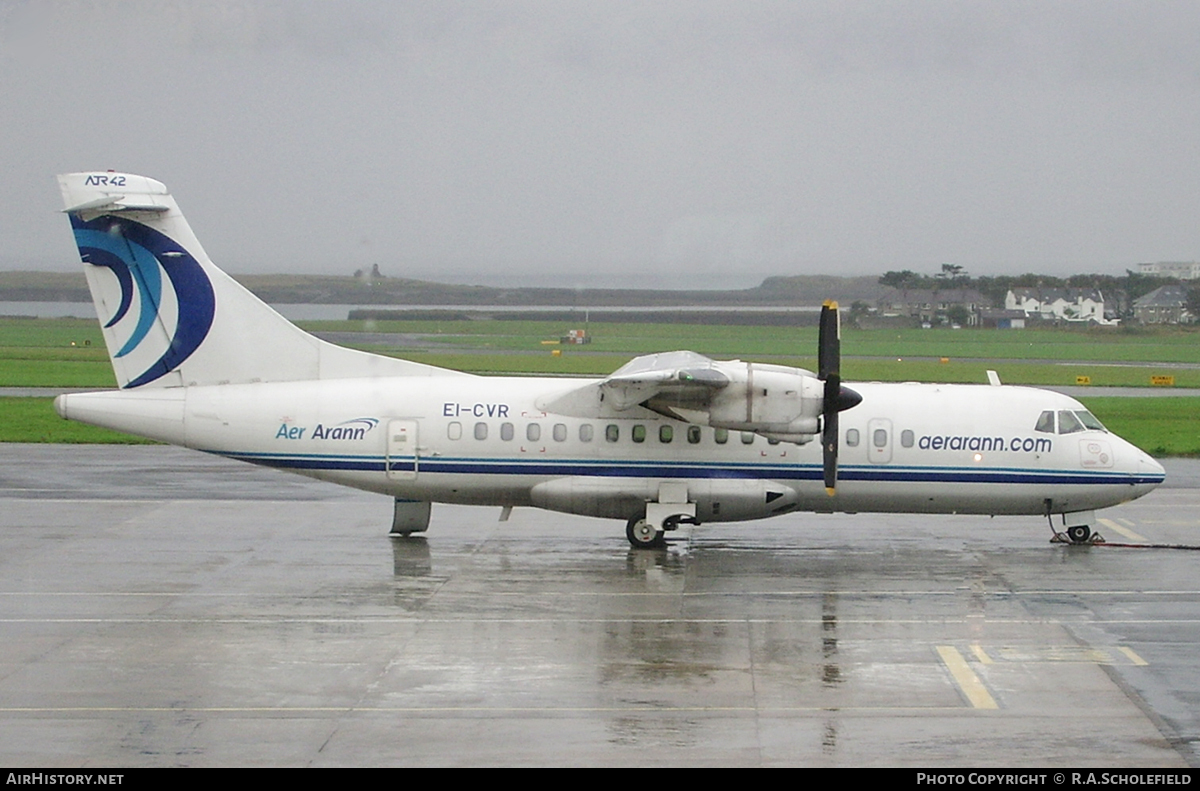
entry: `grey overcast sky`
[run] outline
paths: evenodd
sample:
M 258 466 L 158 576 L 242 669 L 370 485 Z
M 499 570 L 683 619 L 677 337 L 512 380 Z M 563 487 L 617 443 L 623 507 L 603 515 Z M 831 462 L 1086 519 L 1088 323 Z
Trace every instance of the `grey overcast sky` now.
M 1200 2 L 935 1 L 837 2 L 617 2 L 454 2 L 0 0 L 0 152 L 6 173 L 0 196 L 0 269 L 65 269 L 79 265 L 53 178 L 59 172 L 110 168 L 149 175 L 168 184 L 212 258 L 229 271 L 347 274 L 377 262 L 385 274 L 458 282 L 567 286 L 749 287 L 774 274 L 875 274 L 902 267 L 931 273 L 950 261 L 974 274 L 1120 272 L 1140 261 L 1200 259 Z

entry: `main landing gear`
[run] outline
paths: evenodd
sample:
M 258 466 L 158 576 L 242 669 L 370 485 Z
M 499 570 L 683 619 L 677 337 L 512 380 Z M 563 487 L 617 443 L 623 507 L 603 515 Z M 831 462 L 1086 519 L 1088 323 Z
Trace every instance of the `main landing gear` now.
M 631 545 L 637 549 L 656 549 L 665 547 L 665 532 L 675 530 L 680 523 L 697 524 L 696 515 L 696 504 L 689 501 L 687 482 L 665 481 L 658 484 L 657 500 L 647 502 L 644 515 L 630 520 L 627 524 L 626 534 Z
M 634 549 L 657 549 L 666 547 L 665 531 L 658 529 L 644 518 L 630 519 L 626 529 L 627 538 Z
M 685 514 L 670 516 L 663 520 L 662 528 L 658 528 L 645 518 L 636 518 L 628 521 L 626 531 L 627 538 L 634 549 L 661 549 L 666 547 L 665 533 L 678 529 L 680 524 L 700 524 L 694 517 Z

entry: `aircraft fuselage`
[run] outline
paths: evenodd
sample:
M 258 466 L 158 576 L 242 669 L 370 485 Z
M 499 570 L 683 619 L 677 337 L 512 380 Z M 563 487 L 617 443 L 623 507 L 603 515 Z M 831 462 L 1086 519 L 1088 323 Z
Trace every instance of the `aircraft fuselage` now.
M 55 402 L 60 416 L 393 496 L 393 536 L 427 530 L 432 502 L 525 506 L 626 520 L 626 536 L 636 548 L 654 548 L 680 524 L 758 519 L 794 510 L 999 514 L 1062 514 L 1068 540 L 1086 542 L 1095 510 L 1138 497 L 1163 482 L 1163 469 L 1147 455 L 1109 432 L 1075 400 L 1050 392 L 1017 387 L 841 383 L 839 310 L 832 300 L 821 306 L 816 371 L 751 361 L 718 361 L 685 349 L 636 357 L 604 379 L 490 378 L 337 346 L 298 329 L 211 262 L 164 183 L 143 176 L 111 172 L 60 174 L 58 181 L 120 391 L 62 395 Z
M 700 523 L 762 518 L 787 511 L 1036 514 L 1087 511 L 1119 504 L 1145 494 L 1163 481 L 1163 469 L 1145 453 L 1106 430 L 1051 423 L 1051 431 L 1037 430 L 1040 415 L 1084 410 L 1074 399 L 1042 389 L 977 385 L 853 384 L 863 403 L 842 415 L 839 487 L 832 498 L 823 489 L 820 443 L 773 442 L 753 433 L 721 430 L 671 419 L 646 409 L 603 410 L 588 418 L 549 413 L 538 407 L 587 383 L 578 379 L 464 377 L 460 375 L 220 385 L 64 396 L 57 402 L 64 416 L 399 498 L 425 501 L 538 507 L 593 516 L 632 519 L 657 497 L 661 483 L 684 483 Z

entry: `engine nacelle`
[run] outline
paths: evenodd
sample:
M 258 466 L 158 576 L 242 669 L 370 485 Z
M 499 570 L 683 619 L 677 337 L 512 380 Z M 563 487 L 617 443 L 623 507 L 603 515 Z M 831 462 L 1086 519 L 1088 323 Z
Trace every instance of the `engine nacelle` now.
M 640 406 L 676 420 L 722 429 L 756 433 L 769 439 L 805 445 L 821 432 L 825 398 L 825 383 L 812 372 L 800 368 L 735 360 L 719 362 L 687 350 L 635 358 L 602 382 L 537 401 L 544 411 L 585 417 L 600 414 L 617 414 Z M 862 399 L 843 387 L 838 403 L 839 410 L 850 408 Z
M 820 431 L 820 418 L 823 401 L 823 383 L 809 372 L 794 368 L 756 363 L 722 364 L 722 372 L 730 377 L 731 383 L 714 395 L 708 407 L 708 423 L 713 427 L 753 432 L 784 441 L 802 443 L 807 442 Z

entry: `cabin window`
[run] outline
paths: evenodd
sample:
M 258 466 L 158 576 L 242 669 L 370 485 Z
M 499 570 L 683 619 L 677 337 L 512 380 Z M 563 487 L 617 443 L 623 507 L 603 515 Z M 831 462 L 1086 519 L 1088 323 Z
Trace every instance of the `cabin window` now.
M 661 425 L 659 429 L 659 439 L 661 443 L 669 443 L 673 441 L 673 427 L 669 425 Z
M 888 432 L 884 429 L 874 429 L 872 441 L 875 447 L 880 448 L 886 447 L 888 443 Z
M 1058 411 L 1059 434 L 1066 434 L 1078 432 L 1084 430 L 1084 426 L 1072 412 L 1067 410 L 1062 410 Z
M 581 424 L 579 428 L 579 440 L 582 442 L 592 442 L 594 435 L 594 427 L 590 424 Z
M 1054 434 L 1055 432 L 1055 419 L 1053 410 L 1042 411 L 1035 427 L 1035 431 Z
M 559 442 L 564 442 L 567 438 L 567 425 L 560 423 L 553 425 L 552 434 L 554 441 Z
M 729 434 L 727 429 L 718 428 L 714 430 L 714 441 L 718 444 L 727 444 Z
M 514 437 L 514 428 L 513 424 L 509 422 L 501 423 L 500 432 L 500 436 L 503 441 L 511 441 Z
M 911 430 L 904 430 L 901 434 L 901 445 L 905 448 L 911 448 L 914 444 L 914 432 Z
M 611 443 L 616 443 L 619 439 L 620 432 L 619 430 L 619 426 L 615 424 L 608 424 L 606 427 L 605 434 L 606 440 Z
M 855 447 L 859 445 L 860 439 L 859 429 L 851 428 L 846 431 L 846 445 L 850 447 Z
M 462 436 L 462 423 L 455 421 L 448 423 L 447 431 L 447 435 L 450 440 L 459 440 Z
M 687 441 L 691 444 L 698 444 L 701 440 L 702 433 L 699 426 L 689 426 L 687 430 Z
M 486 440 L 488 436 L 488 424 L 485 422 L 477 422 L 474 427 L 474 437 L 478 440 Z
M 646 427 L 642 424 L 636 424 L 632 427 L 631 434 L 633 442 L 638 443 L 644 442 L 646 438 Z
M 541 429 L 539 423 L 528 423 L 526 431 L 526 436 L 528 441 L 535 442 L 540 440 Z
M 778 445 L 780 444 L 780 440 L 772 438 L 768 438 L 768 444 L 773 446 Z
M 741 432 L 741 440 L 742 444 L 749 445 L 753 444 L 755 439 L 755 434 L 751 432 Z

